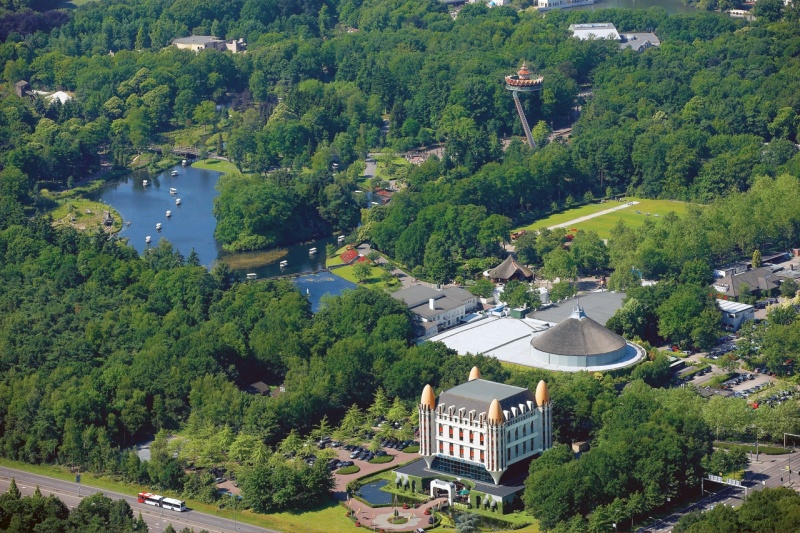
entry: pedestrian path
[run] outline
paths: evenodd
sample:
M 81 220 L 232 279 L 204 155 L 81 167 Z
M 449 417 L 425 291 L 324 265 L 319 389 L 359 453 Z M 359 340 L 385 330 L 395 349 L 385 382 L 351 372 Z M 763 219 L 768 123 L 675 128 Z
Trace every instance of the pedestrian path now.
M 638 204 L 638 201 L 631 201 L 615 207 L 571 220 L 563 223 L 551 226 L 548 229 L 567 227 L 583 222 L 590 219 L 608 214 Z
M 363 528 L 398 532 L 403 531 L 414 531 L 418 528 L 428 529 L 428 521 L 435 511 L 448 501 L 447 497 L 443 497 L 421 504 L 416 508 L 403 509 L 401 505 L 397 507 L 371 507 L 367 504 L 352 498 L 348 503 L 349 507 Z M 394 515 L 395 510 L 400 517 L 408 519 L 402 524 L 394 524 L 389 521 Z M 429 514 L 425 514 L 427 510 Z

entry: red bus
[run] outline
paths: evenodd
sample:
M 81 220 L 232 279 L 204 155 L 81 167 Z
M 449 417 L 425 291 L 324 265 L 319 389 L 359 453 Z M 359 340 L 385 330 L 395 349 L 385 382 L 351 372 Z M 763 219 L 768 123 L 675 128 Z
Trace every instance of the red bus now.
M 166 498 L 159 495 L 149 493 L 139 492 L 137 499 L 138 502 L 153 506 L 175 511 L 182 512 L 187 510 L 185 503 L 185 501 L 171 498 Z

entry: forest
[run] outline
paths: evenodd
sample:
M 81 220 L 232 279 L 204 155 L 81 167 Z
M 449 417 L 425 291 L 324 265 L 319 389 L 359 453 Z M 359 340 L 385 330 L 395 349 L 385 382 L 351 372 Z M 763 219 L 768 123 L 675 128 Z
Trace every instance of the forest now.
M 545 529 L 605 530 L 619 513 L 632 520 L 664 505 L 663 496 L 692 488 L 714 458 L 711 435 L 726 409 L 707 408 L 687 390 L 662 390 L 668 366 L 660 355 L 623 376 L 556 375 L 534 370 L 509 370 L 482 356 L 456 357 L 441 344 L 414 344 L 409 311 L 387 294 L 362 288 L 326 300 L 317 314 L 288 280 L 239 284 L 222 264 L 209 271 L 164 241 L 143 256 L 112 237 L 53 228 L 45 189 L 63 191 L 108 164 L 123 167 L 152 148 L 169 148 L 181 132 L 193 131 L 231 158 L 240 170 L 221 179 L 216 237 L 230 250 L 260 249 L 362 225 L 356 233 L 421 278 L 439 281 L 470 277 L 498 262 L 512 227 L 579 203 L 622 194 L 686 200 L 704 205 L 635 229 L 618 225 L 605 245 L 595 233 L 579 231 L 566 251 L 563 232 L 542 232 L 519 242 L 519 253 L 553 279 L 610 266 L 612 287 L 629 291 L 626 303 L 608 325 L 628 336 L 703 346 L 715 339 L 718 317 L 707 292 L 711 265 L 763 250 L 795 246 L 800 228 L 800 156 L 797 152 L 800 37 L 796 7 L 772 10 L 767 0 L 753 23 L 713 13 L 669 16 L 662 10 L 547 13 L 468 5 L 454 19 L 437 0 L 298 0 L 92 2 L 65 12 L 43 2 L 0 3 L 0 58 L 4 67 L 0 121 L 0 456 L 16 460 L 66 465 L 207 500 L 213 481 L 207 468 L 223 462 L 247 465 L 241 480 L 248 507 L 263 512 L 306 509 L 325 500 L 332 478 L 323 466 L 287 459 L 313 436 L 335 431 L 361 439 L 373 415 L 413 417 L 413 407 L 425 383 L 440 391 L 461 382 L 476 363 L 489 378 L 529 388 L 546 378 L 552 392 L 557 441 L 596 438 L 596 453 L 572 461 L 560 446 L 535 463 L 530 479 L 559 478 L 558 489 L 547 495 L 531 480 L 524 500 Z M 372 150 L 406 150 L 441 143 L 445 154 L 410 170 L 389 205 L 366 210 L 357 195 L 365 156 Z M 533 151 L 511 136 L 522 133 L 501 78 L 524 62 L 546 78 L 541 94 L 523 100 L 539 144 Z M 619 50 L 617 43 L 570 39 L 569 23 L 611 21 L 622 31 L 653 28 L 663 44 L 642 54 Z M 769 366 L 800 355 L 795 316 L 778 316 L 758 334 Z M 247 39 L 248 53 L 190 52 L 169 46 L 173 38 L 191 34 Z M 763 409 L 765 433 L 797 428 L 797 408 Z M 75 97 L 63 105 L 13 93 L 20 79 L 38 90 L 67 90 Z M 46 506 L 65 524 L 78 520 L 51 502 L 9 503 L 5 495 L 0 507 Z M 245 386 L 259 380 L 287 391 L 275 398 L 247 394 Z M 153 437 L 153 460 L 143 464 L 129 447 Z M 550 138 L 550 131 L 574 122 L 570 140 Z M 659 285 L 635 289 L 634 267 Z M 743 435 L 744 425 L 726 421 L 722 434 Z M 638 446 L 650 432 L 668 447 Z M 187 476 L 189 465 L 205 470 Z

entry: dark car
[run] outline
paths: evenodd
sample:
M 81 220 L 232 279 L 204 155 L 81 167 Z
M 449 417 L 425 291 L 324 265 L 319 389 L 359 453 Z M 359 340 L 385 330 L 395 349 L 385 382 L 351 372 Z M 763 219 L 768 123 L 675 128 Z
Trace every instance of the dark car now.
M 388 455 L 386 451 L 381 450 L 375 453 L 377 454 L 374 454 L 378 457 L 386 456 Z
M 339 467 L 337 468 L 342 468 L 355 465 L 353 461 L 343 461 L 339 463 Z

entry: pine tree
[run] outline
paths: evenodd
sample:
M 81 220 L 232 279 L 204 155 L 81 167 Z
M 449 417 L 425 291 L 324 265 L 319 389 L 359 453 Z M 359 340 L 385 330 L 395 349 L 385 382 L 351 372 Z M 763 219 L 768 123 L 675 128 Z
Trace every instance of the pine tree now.
M 17 500 L 21 499 L 21 493 L 17 486 L 14 478 L 12 476 L 12 478 L 11 482 L 9 486 L 8 493 L 12 498 Z
M 39 485 L 37 484 L 34 494 L 34 497 L 38 498 L 42 498 L 43 496 L 40 489 Z

